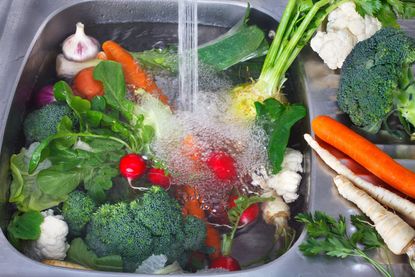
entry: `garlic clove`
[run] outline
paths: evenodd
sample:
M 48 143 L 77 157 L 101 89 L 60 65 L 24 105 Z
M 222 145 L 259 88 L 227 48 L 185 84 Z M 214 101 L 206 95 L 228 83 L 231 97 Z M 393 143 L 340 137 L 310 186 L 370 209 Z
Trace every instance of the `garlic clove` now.
M 72 35 L 65 39 L 63 43 L 62 50 L 64 55 L 66 59 L 71 61 L 82 62 L 91 59 L 95 58 L 99 51 L 99 45 L 98 41 L 94 38 L 86 35 L 84 31 L 84 25 L 79 21 L 76 25 L 76 32 Z

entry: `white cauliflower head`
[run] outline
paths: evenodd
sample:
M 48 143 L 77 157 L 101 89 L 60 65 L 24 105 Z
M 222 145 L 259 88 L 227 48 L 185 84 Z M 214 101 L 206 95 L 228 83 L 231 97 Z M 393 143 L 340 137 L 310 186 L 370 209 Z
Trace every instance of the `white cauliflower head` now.
M 289 148 L 286 148 L 284 158 L 282 163 L 282 167 L 289 170 L 297 172 L 303 172 L 302 163 L 303 159 L 303 155 L 300 151 Z
M 341 68 L 345 59 L 349 55 L 353 48 L 357 43 L 370 37 L 381 28 L 381 23 L 375 18 L 367 15 L 363 18 L 356 10 L 356 5 L 352 2 L 346 2 L 329 14 L 326 28 L 326 32 L 318 32 L 311 41 L 311 46 L 314 51 L 318 53 L 330 69 L 334 69 Z
M 47 259 L 51 259 L 62 260 L 66 257 L 66 253 L 69 248 L 69 245 L 66 241 L 66 237 L 68 233 L 68 226 L 61 215 L 53 215 L 53 210 L 48 210 L 41 213 L 44 217 L 44 222 L 40 225 L 41 233 L 39 239 L 33 242 L 30 248 L 25 251 L 30 251 L 28 255 L 38 260 Z

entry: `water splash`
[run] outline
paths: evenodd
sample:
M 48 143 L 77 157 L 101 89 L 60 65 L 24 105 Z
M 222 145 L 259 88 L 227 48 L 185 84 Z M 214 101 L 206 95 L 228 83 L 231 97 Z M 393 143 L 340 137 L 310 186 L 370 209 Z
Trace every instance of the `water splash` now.
M 179 75 L 179 86 L 178 107 L 180 110 L 193 111 L 197 101 L 198 85 L 198 54 L 197 50 L 198 44 L 198 27 L 197 4 L 197 0 L 178 0 L 178 53 Z

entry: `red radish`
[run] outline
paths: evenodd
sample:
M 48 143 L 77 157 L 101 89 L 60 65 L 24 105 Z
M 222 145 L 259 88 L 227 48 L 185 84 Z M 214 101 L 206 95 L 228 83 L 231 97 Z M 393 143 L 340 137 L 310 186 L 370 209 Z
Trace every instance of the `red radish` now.
M 240 226 L 246 225 L 253 222 L 258 218 L 260 210 L 259 208 L 259 204 L 257 203 L 253 203 L 255 204 L 250 205 L 242 214 L 240 218 L 239 225 Z M 239 198 L 237 195 L 231 195 L 229 198 L 228 204 L 228 208 L 230 209 L 236 206 L 235 201 L 235 200 Z
M 119 164 L 119 168 L 121 175 L 130 181 L 134 180 L 141 176 L 145 173 L 146 169 L 146 163 L 144 159 L 140 156 L 136 154 L 132 153 L 126 155 L 122 157 Z
M 207 160 L 207 165 L 209 168 L 215 175 L 218 179 L 226 181 L 230 181 L 236 178 L 237 176 L 236 164 L 234 159 L 228 154 L 227 153 L 222 151 L 217 151 L 219 152 L 212 152 L 209 156 Z
M 213 260 L 211 262 L 209 266 L 209 268 L 221 268 L 230 271 L 236 271 L 241 270 L 241 268 L 238 261 L 234 258 L 230 256 L 220 256 L 220 257 Z
M 167 189 L 169 188 L 170 184 L 170 178 L 163 169 L 157 168 L 150 168 L 148 172 L 147 178 L 152 184 L 161 186 L 162 188 Z

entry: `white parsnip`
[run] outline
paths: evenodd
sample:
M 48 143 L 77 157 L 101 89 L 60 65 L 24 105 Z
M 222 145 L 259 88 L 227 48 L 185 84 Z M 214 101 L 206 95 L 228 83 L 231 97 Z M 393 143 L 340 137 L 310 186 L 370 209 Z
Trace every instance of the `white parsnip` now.
M 354 173 L 346 166 L 342 163 L 328 151 L 319 145 L 309 134 L 305 134 L 304 138 L 310 146 L 330 168 L 339 174 L 344 176 L 351 180 L 356 186 L 364 190 L 381 203 L 393 209 L 401 214 L 409 224 L 415 226 L 415 204 L 412 202 L 382 187 L 373 184 L 365 180 Z
M 393 253 L 398 255 L 403 254 L 407 254 L 410 259 L 414 259 L 415 237 L 415 230 L 398 216 L 386 209 L 379 203 L 362 190 L 354 186 L 351 181 L 344 176 L 339 175 L 334 178 L 335 184 L 339 192 L 343 197 L 357 205 L 357 207 L 373 221 L 375 225 L 375 228 L 384 241 L 387 246 Z
M 271 191 L 264 192 L 260 197 L 273 197 L 273 200 L 262 203 L 263 217 L 264 221 L 268 224 L 276 226 L 276 234 L 275 232 L 276 239 L 285 234 L 289 228 L 288 224 L 288 220 L 290 216 L 290 211 L 289 207 L 283 200 L 279 195 L 277 195 L 275 191 Z

